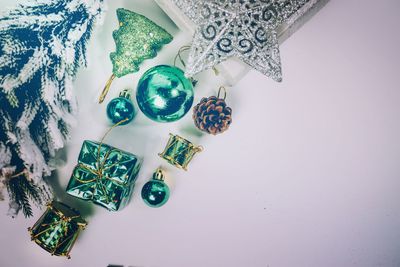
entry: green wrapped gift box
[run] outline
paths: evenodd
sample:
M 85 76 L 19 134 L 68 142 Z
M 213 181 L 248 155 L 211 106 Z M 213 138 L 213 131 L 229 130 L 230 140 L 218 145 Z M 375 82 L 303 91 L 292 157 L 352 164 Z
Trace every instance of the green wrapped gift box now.
M 141 160 L 136 156 L 132 154 L 110 146 L 105 144 L 86 140 L 83 143 L 78 160 L 78 164 L 75 168 L 66 190 L 68 194 L 84 200 L 92 201 L 96 204 L 100 205 L 111 211 L 117 211 L 125 206 L 130 200 L 136 178 L 141 166 Z

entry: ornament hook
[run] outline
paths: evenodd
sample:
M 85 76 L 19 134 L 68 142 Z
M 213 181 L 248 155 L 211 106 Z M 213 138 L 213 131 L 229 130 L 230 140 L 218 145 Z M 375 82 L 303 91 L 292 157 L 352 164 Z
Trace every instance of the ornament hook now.
M 227 91 L 225 87 L 226 86 L 220 86 L 219 89 L 217 96 L 217 98 L 225 100 L 227 96 Z M 223 94 L 223 97 L 220 96 Z
M 116 76 L 113 73 L 107 82 L 99 98 L 99 104 L 103 103 L 110 89 L 112 83 Z
M 190 50 L 191 46 L 189 45 L 184 45 L 179 49 L 177 54 L 174 59 L 174 66 L 177 67 L 177 61 L 179 58 L 179 61 L 184 68 L 186 68 L 186 64 L 182 57 L 182 53 L 187 51 Z M 197 85 L 198 81 L 193 78 L 194 77 L 189 77 L 189 78 L 192 83 L 194 88 Z
M 182 57 L 182 53 L 187 51 L 191 48 L 190 47 L 189 45 L 185 45 L 183 46 L 179 49 L 177 54 L 174 59 L 174 65 L 176 68 L 177 64 L 177 63 L 178 58 L 183 67 L 186 67 L 186 64 Z

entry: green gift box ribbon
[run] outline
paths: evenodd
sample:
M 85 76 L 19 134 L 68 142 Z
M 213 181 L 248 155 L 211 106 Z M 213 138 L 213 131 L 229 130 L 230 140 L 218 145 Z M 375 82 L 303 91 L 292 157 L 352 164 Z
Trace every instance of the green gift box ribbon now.
M 101 142 L 97 142 L 85 140 L 82 146 L 77 165 L 74 170 L 66 190 L 68 194 L 86 200 L 91 201 L 106 208 L 111 211 L 117 211 L 125 206 L 130 200 L 136 178 L 140 168 L 141 162 L 138 157 L 132 154 L 110 146 Z

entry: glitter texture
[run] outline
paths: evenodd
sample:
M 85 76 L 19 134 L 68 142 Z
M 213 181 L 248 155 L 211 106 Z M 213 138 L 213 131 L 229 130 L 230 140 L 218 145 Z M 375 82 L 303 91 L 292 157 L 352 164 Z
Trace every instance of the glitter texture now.
M 113 72 L 116 77 L 121 77 L 128 74 L 136 72 L 139 70 L 139 66 L 144 60 L 153 58 L 157 55 L 157 51 L 164 45 L 171 42 L 173 38 L 167 31 L 159 26 L 149 19 L 144 16 L 122 8 L 117 10 L 117 16 L 120 24 L 120 28 L 112 33 L 116 44 L 116 52 L 111 53 L 110 57 L 113 64 Z
M 298 16 L 302 7 L 313 0 L 211 0 L 172 0 L 197 27 L 193 41 L 185 74 L 190 77 L 206 69 L 213 67 L 231 57 L 235 56 L 255 69 L 277 81 L 282 81 L 282 74 L 277 32 L 278 27 L 284 23 L 289 23 L 293 15 Z

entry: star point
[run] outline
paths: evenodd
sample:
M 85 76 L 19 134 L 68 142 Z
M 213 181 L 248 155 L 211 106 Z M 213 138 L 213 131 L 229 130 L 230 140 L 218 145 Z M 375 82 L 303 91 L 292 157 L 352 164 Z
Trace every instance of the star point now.
M 279 82 L 282 80 L 282 73 L 277 32 L 277 28 L 306 3 L 311 0 L 213 0 L 172 0 L 197 27 L 194 36 L 185 73 L 189 77 L 212 67 L 232 57 L 236 57 L 254 69 Z

